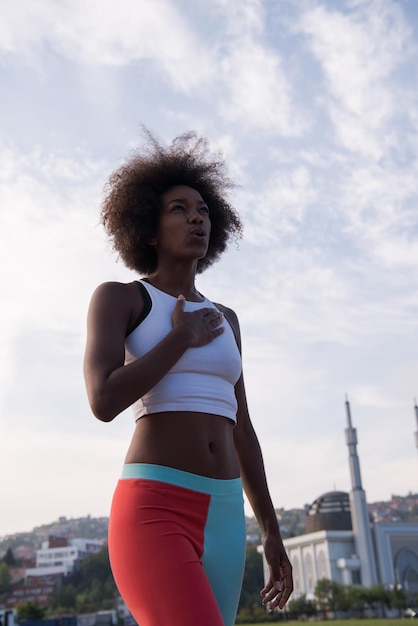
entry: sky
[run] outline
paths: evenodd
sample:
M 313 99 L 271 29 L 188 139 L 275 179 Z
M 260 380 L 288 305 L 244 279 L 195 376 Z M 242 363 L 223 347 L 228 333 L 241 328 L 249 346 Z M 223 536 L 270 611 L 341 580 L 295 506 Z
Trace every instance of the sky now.
M 418 492 L 415 401 L 418 391 L 418 5 L 415 0 L 16 0 L 0 0 L 0 275 L 1 279 L 0 334 L 0 536 L 26 531 L 60 517 L 108 516 L 111 498 L 135 424 L 129 409 L 108 424 L 95 420 L 88 405 L 82 373 L 88 303 L 96 285 L 108 280 L 126 282 L 138 278 L 113 252 L 98 223 L 107 177 L 144 142 L 143 125 L 166 143 L 185 131 L 195 130 L 207 137 L 213 150 L 223 152 L 231 176 L 238 184 L 229 197 L 244 221 L 244 236 L 240 242 L 232 241 L 222 259 L 198 277 L 197 288 L 208 297 L 234 309 L 240 320 L 243 342 L 243 365 L 251 416 L 261 444 L 274 506 L 298 509 L 329 490 L 351 490 L 345 434 L 347 395 L 357 433 L 363 485 L 369 503 Z

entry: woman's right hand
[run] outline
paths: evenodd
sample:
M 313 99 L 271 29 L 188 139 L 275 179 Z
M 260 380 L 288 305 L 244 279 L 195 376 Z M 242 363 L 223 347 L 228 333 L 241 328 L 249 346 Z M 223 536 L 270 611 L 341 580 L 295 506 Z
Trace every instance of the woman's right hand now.
M 172 315 L 172 320 L 173 328 L 183 325 L 187 327 L 191 335 L 191 342 L 190 347 L 200 347 L 208 344 L 224 332 L 224 327 L 222 326 L 224 319 L 223 313 L 213 308 L 204 307 L 192 312 L 184 312 L 185 299 L 183 295 L 179 295 L 174 309 Z

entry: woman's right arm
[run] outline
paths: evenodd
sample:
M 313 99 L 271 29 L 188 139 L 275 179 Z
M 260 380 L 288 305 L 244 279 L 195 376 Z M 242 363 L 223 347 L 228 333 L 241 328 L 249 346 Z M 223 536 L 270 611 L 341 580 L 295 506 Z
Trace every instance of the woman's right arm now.
M 131 405 L 154 386 L 173 366 L 188 348 L 208 343 L 223 331 L 219 326 L 221 320 L 213 312 L 208 316 L 207 309 L 201 309 L 192 313 L 183 313 L 184 301 L 180 296 L 174 308 L 172 317 L 173 327 L 163 340 L 143 356 L 125 366 L 125 338 L 127 330 L 133 321 L 133 310 L 138 316 L 142 305 L 138 306 L 137 298 L 141 298 L 134 284 L 104 283 L 97 288 L 92 297 L 88 313 L 87 340 L 84 363 L 84 374 L 90 406 L 95 416 L 99 419 L 106 422 L 113 420 L 118 414 Z

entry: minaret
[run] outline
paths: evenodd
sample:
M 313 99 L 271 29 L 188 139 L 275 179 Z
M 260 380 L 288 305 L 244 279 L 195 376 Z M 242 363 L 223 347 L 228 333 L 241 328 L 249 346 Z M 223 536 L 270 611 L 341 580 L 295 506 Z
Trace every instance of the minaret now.
M 417 401 L 415 398 L 415 405 L 414 407 L 416 419 L 417 425 L 417 429 L 415 432 L 415 441 L 417 449 L 418 451 L 418 410 Z
M 378 582 L 377 577 L 376 562 L 372 539 L 369 516 L 365 492 L 362 487 L 359 458 L 357 452 L 357 438 L 356 429 L 352 427 L 350 408 L 348 399 L 346 399 L 347 428 L 345 430 L 346 441 L 349 451 L 349 462 L 352 488 L 349 495 L 353 530 L 356 552 L 361 564 L 361 584 L 367 587 L 371 587 Z

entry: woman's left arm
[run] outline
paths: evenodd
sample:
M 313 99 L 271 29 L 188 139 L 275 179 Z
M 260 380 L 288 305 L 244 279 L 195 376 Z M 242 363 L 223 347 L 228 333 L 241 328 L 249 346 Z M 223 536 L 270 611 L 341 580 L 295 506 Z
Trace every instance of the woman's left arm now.
M 283 609 L 293 590 L 292 567 L 283 544 L 275 511 L 268 488 L 261 449 L 249 415 L 243 377 L 242 373 L 235 388 L 238 405 L 237 422 L 234 432 L 234 440 L 240 466 L 244 490 L 262 531 L 262 541 L 265 555 L 270 571 L 270 579 L 261 591 L 263 598 L 263 604 L 269 604 L 270 611 L 277 607 Z M 239 348 L 241 350 L 240 334 L 238 320 L 234 312 L 229 309 L 222 308 L 226 316 L 234 330 Z

